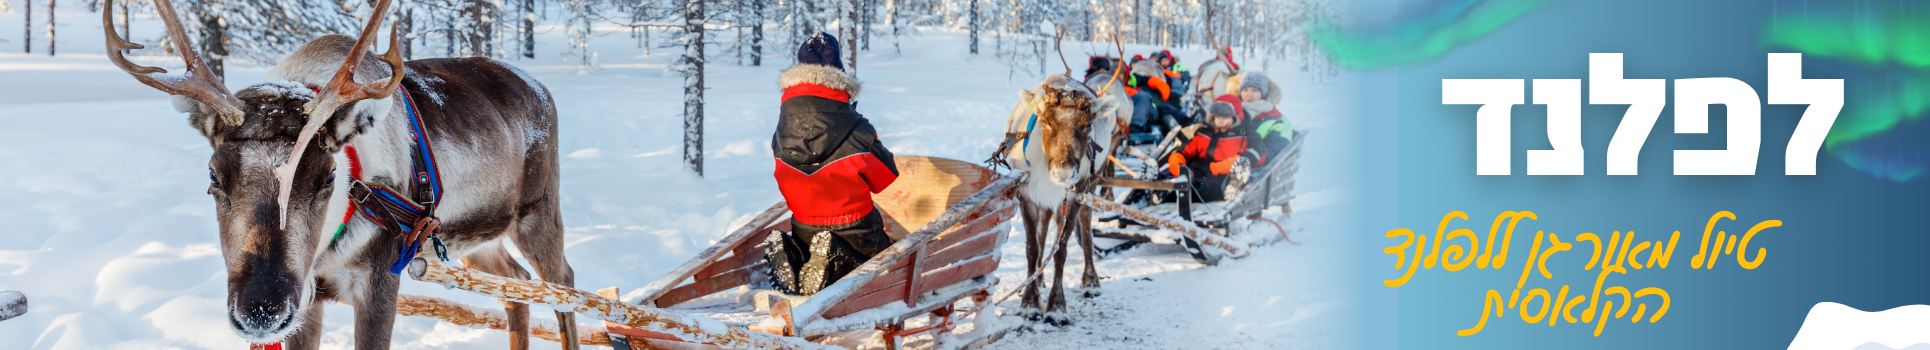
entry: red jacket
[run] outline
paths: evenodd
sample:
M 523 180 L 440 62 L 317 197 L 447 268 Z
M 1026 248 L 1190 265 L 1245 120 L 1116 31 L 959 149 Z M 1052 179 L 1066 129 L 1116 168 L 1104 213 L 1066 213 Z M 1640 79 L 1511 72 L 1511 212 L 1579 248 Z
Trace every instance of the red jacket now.
M 891 154 L 880 142 L 872 125 L 848 104 L 849 93 L 812 83 L 802 83 L 786 88 L 781 105 L 781 117 L 772 144 L 775 161 L 774 177 L 796 221 L 810 225 L 833 225 L 854 222 L 872 212 L 874 208 L 870 194 L 882 191 L 894 181 L 898 174 Z
M 1224 132 L 1214 132 L 1209 121 L 1199 126 L 1194 136 L 1188 140 L 1179 152 L 1174 152 L 1168 159 L 1169 171 L 1175 176 L 1181 175 L 1181 166 L 1190 166 L 1198 171 L 1203 170 L 1215 176 L 1228 174 L 1231 170 L 1234 160 L 1247 150 L 1248 144 L 1246 129 L 1237 125 L 1230 127 Z M 1227 102 L 1232 105 L 1236 119 L 1245 119 L 1243 109 L 1237 97 L 1223 95 L 1214 102 Z

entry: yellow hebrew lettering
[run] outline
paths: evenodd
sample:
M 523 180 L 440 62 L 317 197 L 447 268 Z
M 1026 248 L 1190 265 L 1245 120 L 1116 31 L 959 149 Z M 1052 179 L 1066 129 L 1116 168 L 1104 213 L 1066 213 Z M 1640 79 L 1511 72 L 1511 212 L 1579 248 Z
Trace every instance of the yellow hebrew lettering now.
M 1399 228 L 1388 231 L 1385 235 L 1386 238 L 1392 238 L 1402 236 L 1408 237 L 1401 245 L 1392 247 L 1383 248 L 1383 253 L 1389 255 L 1398 255 L 1396 268 L 1399 269 L 1405 267 L 1407 271 L 1398 279 L 1383 281 L 1384 285 L 1391 287 L 1399 287 L 1405 284 L 1413 275 L 1420 263 L 1418 253 L 1411 262 L 1405 249 L 1416 242 L 1415 235 L 1411 230 L 1404 228 Z M 1424 244 L 1426 238 L 1422 236 L 1421 240 Z
M 1759 248 L 1753 261 L 1744 257 L 1747 253 L 1749 243 L 1753 236 L 1765 229 L 1776 227 L 1780 227 L 1783 223 L 1779 220 L 1768 220 L 1759 223 L 1753 227 L 1745 234 L 1741 240 L 1736 253 L 1737 261 L 1739 266 L 1745 269 L 1754 269 L 1760 266 L 1766 258 L 1766 248 Z
M 1459 336 L 1470 336 L 1479 333 L 1484 327 L 1490 315 L 1501 316 L 1505 314 L 1505 310 L 1497 290 L 1490 289 L 1487 293 L 1485 299 L 1481 317 L 1477 324 L 1473 327 L 1469 329 L 1460 330 L 1455 333 Z
M 1491 227 L 1486 247 L 1481 257 L 1476 263 L 1477 268 L 1502 268 L 1507 258 L 1513 233 L 1518 222 L 1523 218 L 1538 220 L 1535 213 L 1528 211 L 1507 211 L 1497 216 Z M 1506 231 L 1500 240 L 1500 247 L 1497 251 L 1495 245 L 1497 232 L 1501 227 L 1503 220 L 1507 221 Z
M 1434 248 L 1426 257 L 1425 264 L 1425 268 L 1430 269 L 1434 268 L 1439 258 L 1442 243 L 1441 240 L 1447 231 L 1447 227 L 1451 220 L 1457 218 L 1464 220 L 1469 218 L 1466 213 L 1459 211 L 1452 211 L 1446 215 L 1440 220 L 1435 237 Z
M 1708 256 L 1708 251 L 1711 235 L 1718 220 L 1725 218 L 1732 220 L 1736 219 L 1735 215 L 1728 211 L 1719 211 L 1708 220 L 1697 254 L 1692 258 L 1691 265 L 1692 269 L 1700 269 L 1706 266 L 1713 268 L 1713 263 L 1714 257 Z M 1720 241 L 1723 237 L 1718 236 L 1718 245 L 1717 249 L 1720 249 Z

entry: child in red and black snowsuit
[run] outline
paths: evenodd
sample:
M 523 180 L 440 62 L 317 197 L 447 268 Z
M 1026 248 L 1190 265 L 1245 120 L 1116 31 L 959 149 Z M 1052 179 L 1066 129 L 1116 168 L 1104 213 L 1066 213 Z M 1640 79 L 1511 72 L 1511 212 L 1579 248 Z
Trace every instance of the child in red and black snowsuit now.
M 1192 137 L 1184 143 L 1182 149 L 1169 155 L 1168 171 L 1173 176 L 1190 173 L 1192 185 L 1200 200 L 1206 202 L 1224 200 L 1226 180 L 1238 162 L 1244 161 L 1251 166 L 1258 155 L 1248 150 L 1248 129 L 1239 127 L 1244 116 L 1239 98 L 1231 95 L 1222 95 L 1209 105 L 1206 124 L 1197 125 Z
M 891 152 L 882 145 L 873 126 L 856 110 L 851 100 L 857 97 L 862 83 L 842 70 L 836 38 L 822 32 L 799 47 L 798 64 L 785 70 L 780 77 L 782 94 L 780 118 L 771 146 L 776 160 L 774 175 L 792 215 L 792 233 L 773 232 L 766 240 L 773 281 L 777 288 L 790 294 L 811 295 L 834 282 L 894 242 L 886 233 L 883 219 L 869 195 L 881 191 L 894 182 L 898 174 Z

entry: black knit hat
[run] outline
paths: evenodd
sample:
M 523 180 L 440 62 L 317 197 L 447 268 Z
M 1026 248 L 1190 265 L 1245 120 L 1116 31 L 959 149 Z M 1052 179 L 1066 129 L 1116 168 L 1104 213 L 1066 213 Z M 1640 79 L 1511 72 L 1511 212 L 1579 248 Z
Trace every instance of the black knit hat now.
M 844 67 L 841 62 L 839 45 L 835 37 L 827 33 L 820 32 L 803 43 L 798 49 L 796 61 L 800 64 L 814 64 L 828 66 L 843 71 Z

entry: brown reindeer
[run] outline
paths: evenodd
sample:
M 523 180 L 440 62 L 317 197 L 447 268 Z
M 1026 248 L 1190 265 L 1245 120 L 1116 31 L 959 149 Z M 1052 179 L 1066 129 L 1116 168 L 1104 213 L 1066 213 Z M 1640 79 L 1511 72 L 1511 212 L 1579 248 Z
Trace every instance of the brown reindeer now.
M 336 301 L 355 307 L 356 349 L 388 349 L 392 332 L 399 278 L 390 267 L 405 257 L 402 246 L 441 239 L 448 253 L 472 268 L 510 277 L 530 278 L 500 242 L 512 240 L 544 281 L 572 286 L 573 273 L 564 256 L 558 191 L 555 111 L 547 89 L 517 69 L 486 58 L 427 59 L 403 62 L 392 46 L 380 59 L 367 52 L 391 1 L 379 1 L 358 39 L 334 34 L 313 39 L 274 67 L 266 81 L 231 94 L 192 48 L 169 1 L 157 0 L 155 5 L 187 67 L 183 74 L 131 64 L 121 50 L 141 48 L 120 38 L 113 28 L 112 11 L 102 11 L 110 60 L 143 83 L 173 95 L 176 106 L 212 146 L 209 193 L 215 199 L 220 242 L 228 275 L 228 325 L 243 339 L 257 344 L 283 342 L 291 349 L 318 349 L 323 329 L 321 301 Z M 370 189 L 397 189 L 415 204 L 428 209 L 413 223 L 371 199 Z M 512 350 L 528 348 L 528 308 L 523 304 L 507 302 Z M 415 172 L 413 120 L 420 120 L 423 141 L 433 149 L 429 172 Z M 572 313 L 556 312 L 563 339 L 578 339 Z M 352 201 L 360 214 L 348 213 Z M 426 173 L 437 181 L 420 182 Z
M 1024 139 L 1002 151 L 1006 165 L 1029 172 L 1021 187 L 1021 217 L 1025 225 L 1028 276 L 1044 268 L 1046 244 L 1045 234 L 1053 223 L 1059 223 L 1060 233 L 1057 237 L 1051 293 L 1042 314 L 1040 310 L 1040 280 L 1022 287 L 1021 307 L 1028 318 L 1043 317 L 1048 324 L 1068 325 L 1071 321 L 1064 313 L 1065 302 L 1063 284 L 1067 239 L 1076 234 L 1085 248 L 1086 266 L 1083 286 L 1089 297 L 1098 293 L 1097 275 L 1088 224 L 1089 212 L 1068 199 L 1068 194 L 1089 192 L 1098 178 L 1098 157 L 1109 152 L 1120 109 L 1128 107 L 1115 98 L 1097 98 L 1080 83 L 1063 75 L 1051 75 L 1035 88 L 1020 91 L 1020 101 L 1011 114 L 1007 131 Z

